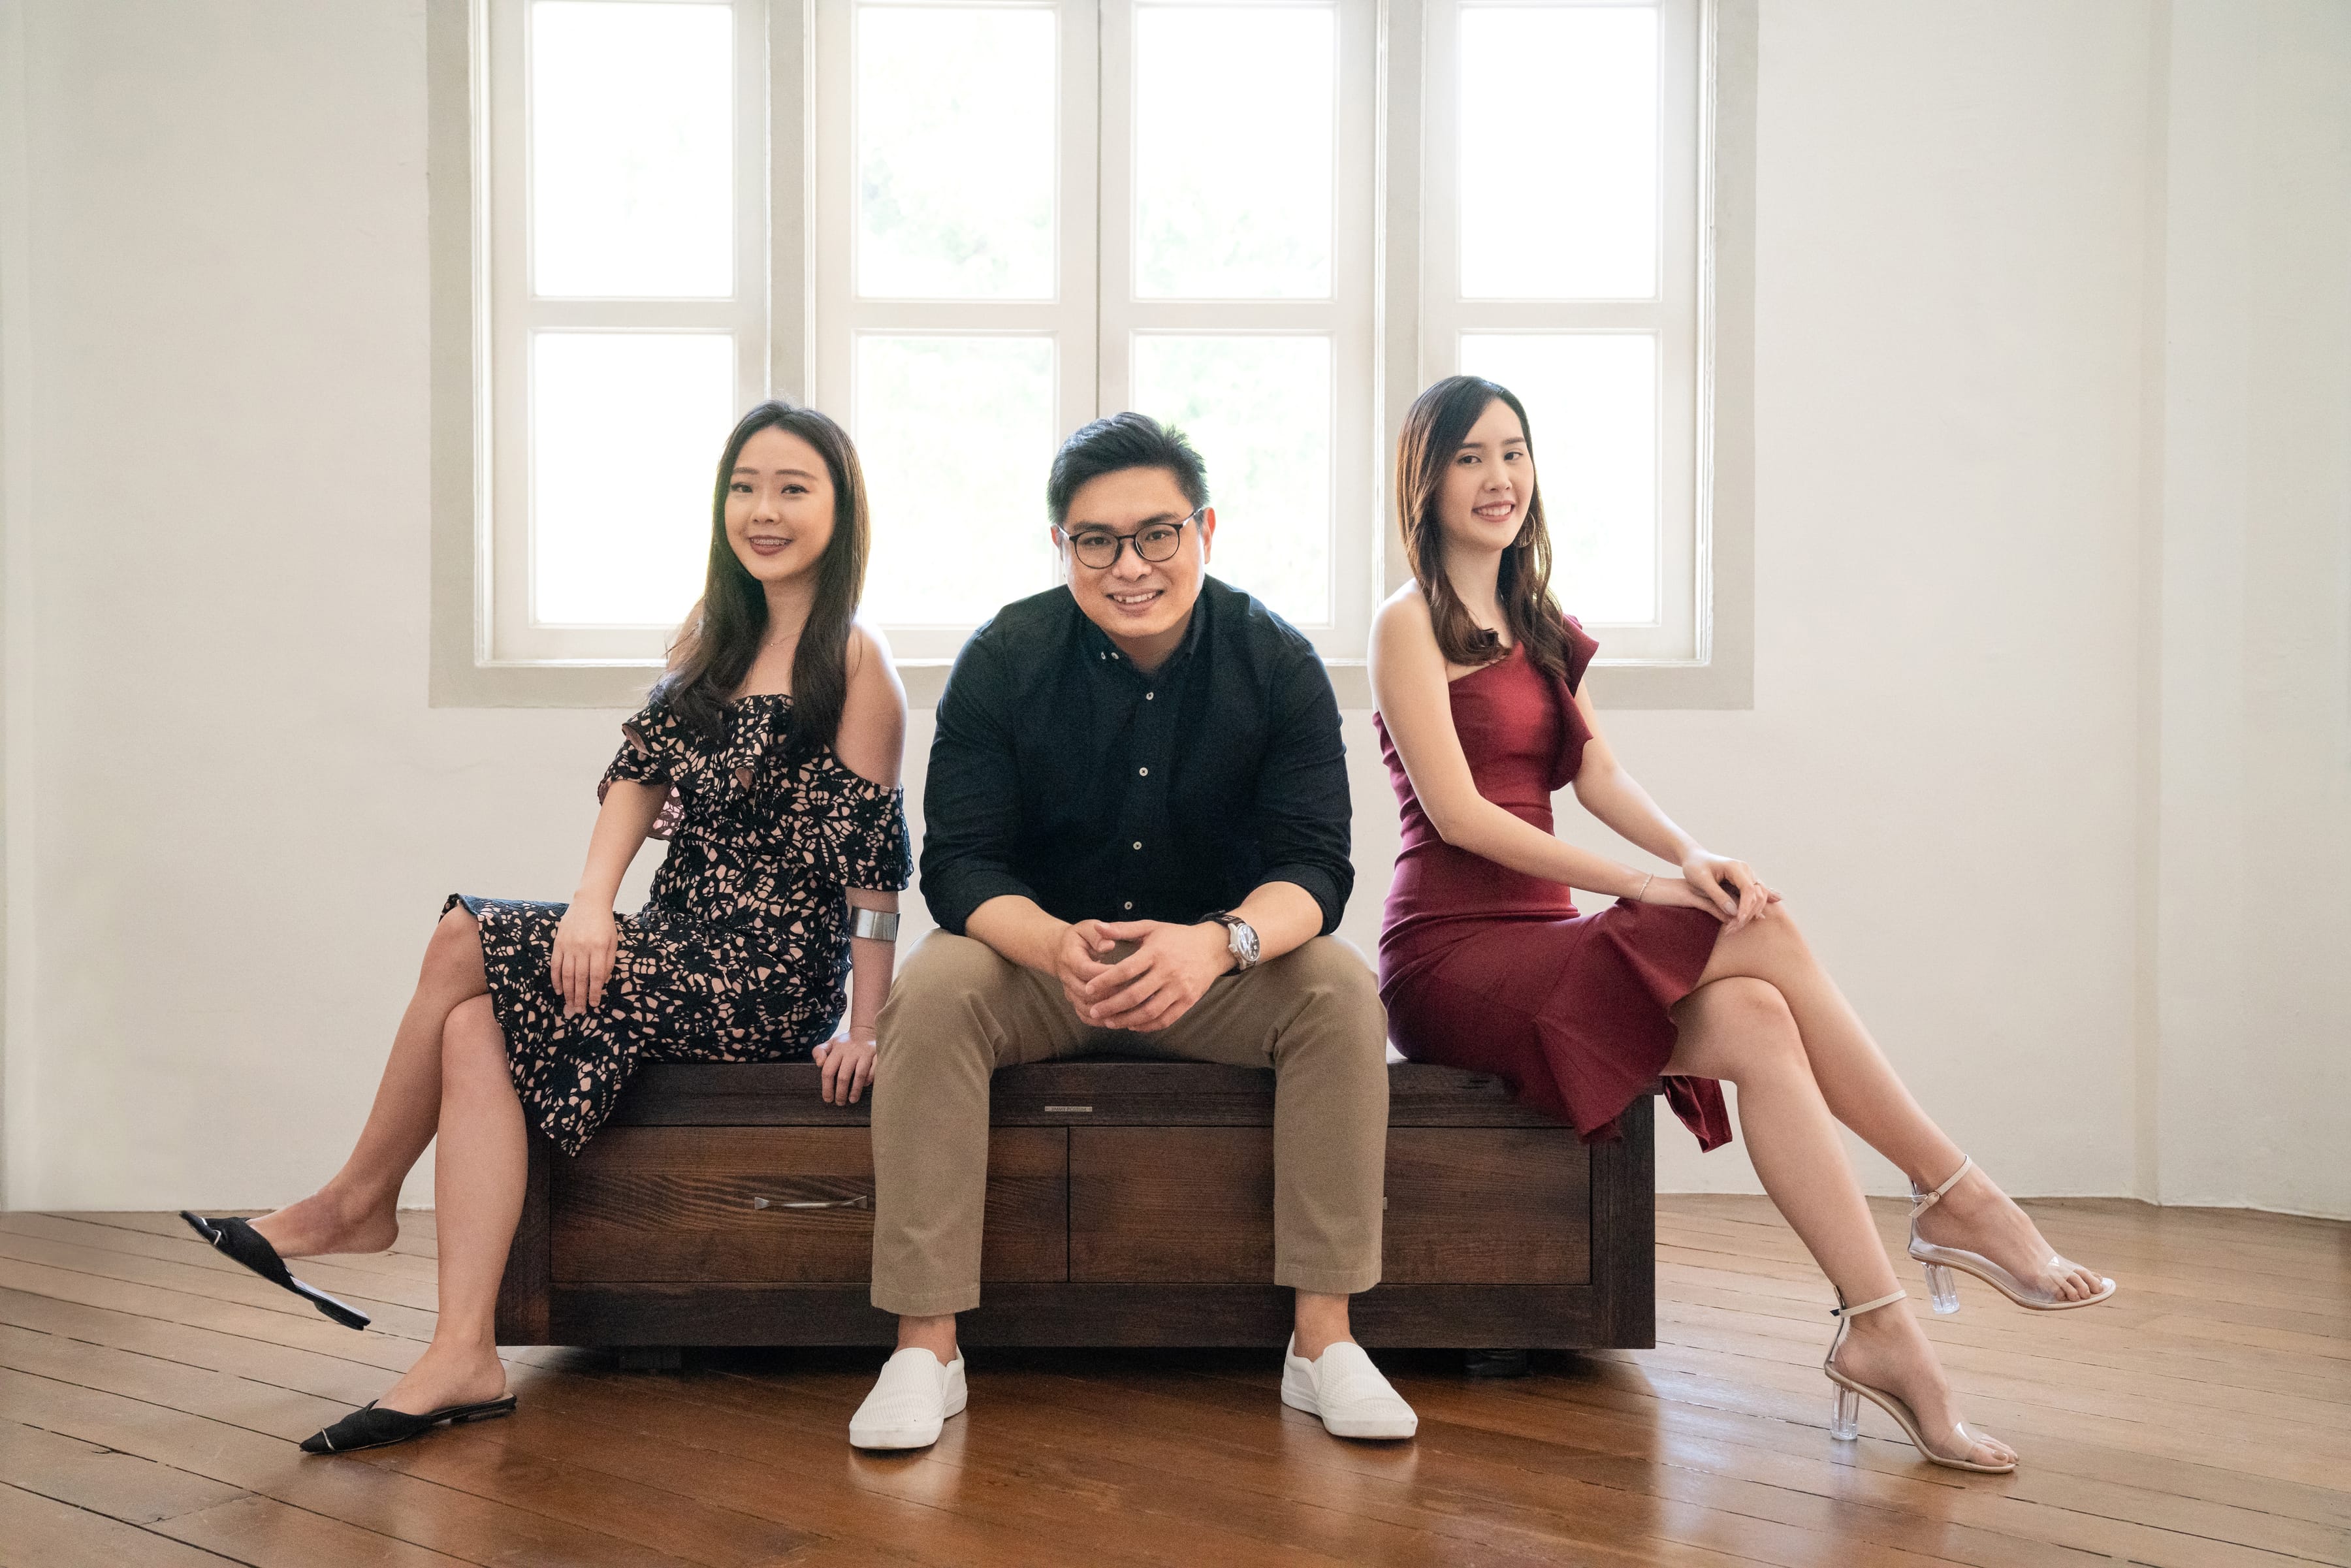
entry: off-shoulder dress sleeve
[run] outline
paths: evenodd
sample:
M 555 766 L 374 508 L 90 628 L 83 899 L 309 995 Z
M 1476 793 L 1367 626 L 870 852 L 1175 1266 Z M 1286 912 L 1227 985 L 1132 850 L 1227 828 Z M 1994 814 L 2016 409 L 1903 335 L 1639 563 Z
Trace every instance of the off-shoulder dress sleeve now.
M 684 803 L 677 786 L 687 751 L 679 716 L 664 704 L 656 701 L 622 724 L 624 741 L 600 781 L 597 795 L 601 805 L 613 782 L 625 780 L 656 787 L 669 785 L 668 794 L 648 837 L 667 841 L 684 816 Z
M 903 891 L 912 876 L 912 857 L 902 789 L 883 786 L 867 779 L 828 754 L 829 766 L 817 769 L 822 785 L 810 791 L 808 802 L 826 840 L 843 887 L 876 891 Z

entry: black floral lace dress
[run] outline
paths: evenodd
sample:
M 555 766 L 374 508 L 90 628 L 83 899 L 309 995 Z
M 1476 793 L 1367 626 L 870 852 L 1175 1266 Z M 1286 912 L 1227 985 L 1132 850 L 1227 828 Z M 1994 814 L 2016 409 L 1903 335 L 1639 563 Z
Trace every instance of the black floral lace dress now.
M 874 784 L 850 769 L 828 746 L 799 759 L 789 756 L 790 698 L 762 694 L 730 706 L 725 744 L 716 746 L 658 701 L 623 725 L 627 739 L 600 784 L 600 800 L 615 779 L 671 787 L 653 835 L 671 843 L 641 912 L 618 917 L 618 954 L 600 1007 L 569 1019 L 549 975 L 553 936 L 567 904 L 452 895 L 444 912 L 461 904 L 479 920 L 490 994 L 525 1114 L 568 1154 L 576 1155 L 607 1117 L 638 1062 L 801 1061 L 832 1034 L 842 1013 L 851 959 L 845 889 L 903 890 L 912 871 L 902 791 Z

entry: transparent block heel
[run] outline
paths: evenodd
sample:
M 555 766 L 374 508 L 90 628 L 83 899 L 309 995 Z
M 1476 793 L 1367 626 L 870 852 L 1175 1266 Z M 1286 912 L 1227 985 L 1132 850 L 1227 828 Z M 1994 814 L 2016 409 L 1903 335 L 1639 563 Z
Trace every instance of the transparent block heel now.
M 2016 1463 L 1983 1464 L 1968 1458 L 1981 1440 L 1962 1423 L 1956 1423 L 1941 1439 L 1932 1443 L 1921 1427 L 1917 1413 L 1896 1394 L 1858 1381 L 1840 1368 L 1836 1357 L 1854 1318 L 1907 1301 L 1905 1291 L 1898 1291 L 1852 1307 L 1841 1303 L 1834 1313 L 1841 1322 L 1823 1363 L 1823 1372 L 1838 1391 L 1837 1407 L 1830 1430 L 1834 1440 L 1852 1441 L 1858 1437 L 1858 1403 L 1865 1397 L 1891 1416 L 1922 1456 L 1937 1465 L 1982 1473 L 2006 1473 L 2013 1470 Z
M 1937 1314 L 1947 1315 L 1956 1313 L 1960 1306 L 1955 1271 L 1949 1267 L 1937 1263 L 1927 1263 L 1925 1267 L 1925 1274 L 1933 1310 Z
M 1959 1170 L 1931 1191 L 1913 1185 L 1908 1255 L 1924 1265 L 1935 1312 L 1945 1315 L 1959 1310 L 1954 1276 L 1965 1272 L 1993 1287 L 2017 1305 L 2034 1311 L 2057 1311 L 2093 1305 L 2109 1299 L 2116 1291 L 2115 1281 L 2101 1276 L 2098 1292 L 2082 1299 L 2065 1300 L 2049 1282 L 2073 1270 L 2076 1265 L 2053 1252 L 2035 1281 L 2023 1281 L 1987 1257 L 1970 1249 L 1930 1242 L 1919 1234 L 1919 1220 L 1974 1167 L 1974 1161 L 1964 1157 Z

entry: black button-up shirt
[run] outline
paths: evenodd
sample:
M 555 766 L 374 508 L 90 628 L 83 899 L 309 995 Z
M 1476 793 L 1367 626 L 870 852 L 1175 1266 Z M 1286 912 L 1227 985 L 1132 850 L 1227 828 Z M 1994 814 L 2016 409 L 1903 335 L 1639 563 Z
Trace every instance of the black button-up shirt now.
M 1322 661 L 1305 638 L 1249 595 L 1207 578 L 1178 650 L 1149 674 L 1135 668 L 1061 587 L 1007 606 L 965 643 L 940 699 L 923 806 L 922 892 L 940 928 L 959 935 L 975 909 L 998 895 L 1025 895 L 1059 918 L 1188 922 L 1235 905 L 1269 881 L 1299 884 L 1322 905 L 1323 933 L 1336 929 L 1352 887 L 1351 810 L 1337 703 Z

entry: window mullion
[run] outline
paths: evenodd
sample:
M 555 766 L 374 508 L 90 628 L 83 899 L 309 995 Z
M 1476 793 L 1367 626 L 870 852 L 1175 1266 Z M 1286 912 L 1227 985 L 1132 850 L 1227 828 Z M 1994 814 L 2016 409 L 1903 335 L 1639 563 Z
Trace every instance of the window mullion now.
M 1097 204 L 1094 242 L 1095 331 L 1093 416 L 1100 417 L 1133 406 L 1132 336 L 1137 321 L 1134 294 L 1134 46 L 1136 0 L 1099 0 L 1098 85 L 1093 96 Z

